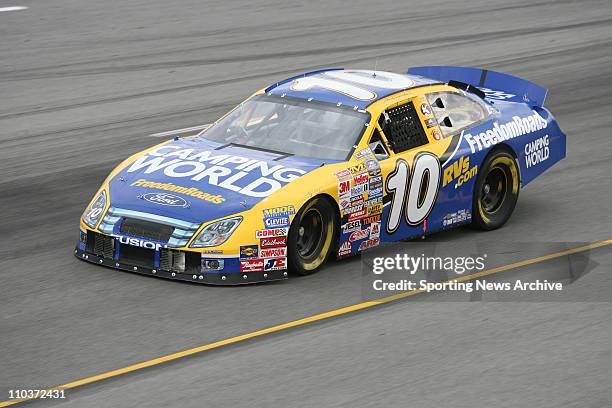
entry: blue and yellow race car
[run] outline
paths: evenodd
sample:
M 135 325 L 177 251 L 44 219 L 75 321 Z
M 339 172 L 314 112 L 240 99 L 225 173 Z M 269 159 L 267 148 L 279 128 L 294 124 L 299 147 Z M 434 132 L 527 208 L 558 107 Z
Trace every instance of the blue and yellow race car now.
M 547 90 L 523 79 L 484 69 L 434 66 L 411 68 L 406 74 L 340 69 L 319 70 L 290 78 L 258 91 L 197 136 L 172 139 L 130 157 L 113 170 L 85 210 L 80 221 L 80 237 L 75 250 L 76 257 L 105 266 L 157 276 L 211 284 L 239 284 L 284 279 L 290 271 L 300 275 L 316 272 L 329 257 L 347 257 L 392 241 L 422 236 L 468 223 L 487 231 L 502 226 L 511 216 L 521 188 L 565 156 L 566 137 L 549 111 L 543 106 Z

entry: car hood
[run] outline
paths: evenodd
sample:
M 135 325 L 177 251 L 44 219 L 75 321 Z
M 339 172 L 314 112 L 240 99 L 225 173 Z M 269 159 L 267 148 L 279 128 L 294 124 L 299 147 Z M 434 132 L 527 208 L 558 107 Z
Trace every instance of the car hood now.
M 324 160 L 294 156 L 263 150 L 258 148 L 216 143 L 200 137 L 173 140 L 146 152 L 115 174 L 109 183 L 111 207 L 149 213 L 196 223 L 217 219 L 247 210 L 288 183 L 323 165 Z

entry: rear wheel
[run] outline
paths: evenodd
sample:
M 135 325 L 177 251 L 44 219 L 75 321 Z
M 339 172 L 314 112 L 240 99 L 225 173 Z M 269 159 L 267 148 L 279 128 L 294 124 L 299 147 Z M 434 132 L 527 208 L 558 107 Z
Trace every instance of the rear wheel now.
M 473 207 L 473 225 L 479 229 L 492 230 L 501 227 L 510 217 L 517 203 L 520 186 L 518 166 L 513 156 L 504 150 L 497 150 L 487 157 L 478 176 L 474 192 Z
M 321 197 L 317 197 L 307 203 L 302 208 L 295 217 L 291 225 L 288 238 L 288 260 L 290 271 L 300 275 L 307 275 L 316 272 L 323 264 L 329 256 L 333 248 L 334 238 L 337 234 L 334 209 L 329 201 Z

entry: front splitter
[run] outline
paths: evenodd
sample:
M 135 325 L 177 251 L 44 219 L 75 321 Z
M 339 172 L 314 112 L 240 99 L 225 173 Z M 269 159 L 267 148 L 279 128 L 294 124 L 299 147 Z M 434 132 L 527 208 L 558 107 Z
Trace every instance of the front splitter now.
M 193 282 L 214 285 L 239 285 L 266 282 L 281 280 L 286 279 L 288 274 L 286 270 L 280 270 L 256 272 L 248 272 L 244 273 L 238 272 L 225 273 L 219 272 L 201 272 L 196 274 L 175 272 L 161 269 L 154 269 L 141 266 L 122 263 L 115 260 L 101 257 L 76 248 L 75 255 L 78 259 L 103 266 L 126 271 L 163 278 Z

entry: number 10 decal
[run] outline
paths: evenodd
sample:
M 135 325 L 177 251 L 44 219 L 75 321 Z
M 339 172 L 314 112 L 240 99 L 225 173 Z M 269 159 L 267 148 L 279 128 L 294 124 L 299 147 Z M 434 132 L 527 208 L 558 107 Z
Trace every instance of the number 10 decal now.
M 417 225 L 423 222 L 432 210 L 437 198 L 440 183 L 441 173 L 440 162 L 435 155 L 428 153 L 419 153 L 414 160 L 411 178 L 409 164 L 403 159 L 398 159 L 395 170 L 388 177 L 385 186 L 386 191 L 392 196 L 391 205 L 386 227 L 387 233 L 392 234 L 399 228 L 403 213 L 408 225 Z

